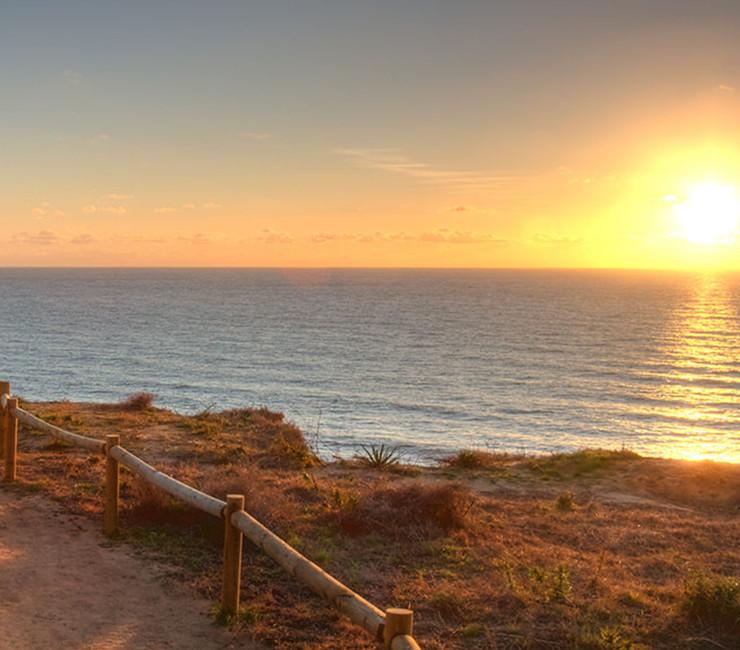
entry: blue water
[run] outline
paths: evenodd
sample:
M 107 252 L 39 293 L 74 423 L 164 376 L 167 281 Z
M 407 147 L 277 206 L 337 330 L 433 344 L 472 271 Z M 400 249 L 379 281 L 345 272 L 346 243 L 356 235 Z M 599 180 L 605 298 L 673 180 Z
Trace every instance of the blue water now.
M 740 460 L 740 276 L 601 271 L 284 270 L 232 270 L 0 269 L 0 378 L 11 380 L 15 392 L 30 399 L 117 401 L 133 391 L 155 392 L 159 405 L 185 412 L 262 404 L 281 411 L 320 440 L 324 453 L 351 454 L 360 443 L 389 442 L 405 445 L 410 458 L 420 460 L 463 447 L 529 452 L 569 450 L 590 446 L 621 447 L 663 456 Z

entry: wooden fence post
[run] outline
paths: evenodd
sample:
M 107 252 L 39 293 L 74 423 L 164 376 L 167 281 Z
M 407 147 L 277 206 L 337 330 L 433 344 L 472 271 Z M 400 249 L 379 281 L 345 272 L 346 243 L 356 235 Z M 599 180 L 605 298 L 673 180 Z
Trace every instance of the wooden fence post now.
M 227 504 L 224 509 L 225 531 L 224 537 L 223 568 L 223 579 L 221 605 L 223 612 L 228 615 L 238 614 L 239 607 L 243 538 L 243 534 L 231 521 L 231 515 L 244 509 L 245 499 L 243 495 L 227 495 Z
M 385 613 L 384 642 L 384 648 L 390 648 L 394 637 L 401 635 L 413 636 L 413 613 L 410 609 L 392 608 L 388 608 Z
M 6 408 L 3 415 L 5 433 L 4 448 L 5 463 L 4 482 L 12 482 L 16 480 L 16 461 L 18 434 L 18 419 L 11 411 L 18 407 L 18 398 L 8 398 L 6 402 Z
M 4 456 L 5 441 L 6 433 L 5 408 L 0 403 L 0 457 Z M 10 396 L 10 383 L 8 382 L 0 381 L 0 398 L 4 395 Z
M 120 467 L 118 461 L 110 455 L 111 449 L 119 445 L 120 441 L 119 435 L 115 434 L 106 435 L 106 444 L 105 448 L 106 460 L 105 499 L 104 522 L 104 533 L 110 537 L 118 534 L 119 524 Z

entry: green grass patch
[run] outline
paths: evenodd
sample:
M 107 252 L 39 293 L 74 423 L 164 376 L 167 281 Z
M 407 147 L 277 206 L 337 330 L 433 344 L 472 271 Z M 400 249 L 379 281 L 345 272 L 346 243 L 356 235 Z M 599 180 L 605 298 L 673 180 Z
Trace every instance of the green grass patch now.
M 624 449 L 620 450 L 588 449 L 568 454 L 553 454 L 549 456 L 532 458 L 528 460 L 527 465 L 530 470 L 544 477 L 553 478 L 575 478 L 593 474 L 617 463 L 638 459 L 639 455 L 629 450 Z
M 461 636 L 466 639 L 477 639 L 483 637 L 485 634 L 485 629 L 481 624 L 472 623 L 465 626 L 461 631 Z
M 627 638 L 619 628 L 610 626 L 606 626 L 594 631 L 592 630 L 581 631 L 577 636 L 574 643 L 574 647 L 578 650 L 637 650 L 638 647 L 631 639 Z
M 737 578 L 709 576 L 704 574 L 696 574 L 686 582 L 682 602 L 682 609 L 689 619 L 702 625 L 710 626 L 730 635 L 740 635 L 740 583 Z

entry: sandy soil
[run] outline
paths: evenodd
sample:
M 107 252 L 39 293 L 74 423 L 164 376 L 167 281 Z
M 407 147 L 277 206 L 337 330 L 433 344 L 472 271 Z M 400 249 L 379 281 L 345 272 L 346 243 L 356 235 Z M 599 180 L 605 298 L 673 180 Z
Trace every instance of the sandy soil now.
M 58 650 L 158 650 L 167 648 L 208 650 L 237 647 L 228 631 L 213 624 L 207 615 L 212 603 L 196 597 L 182 586 L 163 578 L 164 569 L 154 562 L 133 557 L 125 548 L 102 545 L 105 539 L 87 518 L 67 514 L 41 497 L 0 488 L 0 647 L 9 649 Z M 252 648 L 240 642 L 239 648 Z

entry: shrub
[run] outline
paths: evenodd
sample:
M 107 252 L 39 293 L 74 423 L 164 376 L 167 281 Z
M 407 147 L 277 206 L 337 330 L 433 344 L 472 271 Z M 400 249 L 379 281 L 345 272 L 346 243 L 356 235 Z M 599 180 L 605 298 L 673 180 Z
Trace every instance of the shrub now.
M 209 515 L 198 510 L 192 508 L 171 496 L 159 488 L 138 477 L 129 484 L 129 493 L 131 497 L 130 515 L 137 523 L 150 524 L 159 524 L 188 527 L 209 521 Z M 172 475 L 179 475 L 179 478 L 183 478 L 181 473 L 165 468 L 164 471 Z M 184 479 L 188 483 L 192 482 Z
M 616 627 L 605 626 L 596 631 L 591 631 L 581 632 L 575 640 L 575 647 L 579 650 L 634 650 L 636 647 L 633 641 L 623 636 L 622 632 Z
M 283 413 L 273 412 L 263 407 L 227 411 L 220 415 L 228 419 L 235 419 L 251 426 L 257 439 L 257 443 L 262 449 L 259 461 L 260 466 L 267 468 L 287 468 L 300 469 L 319 464 L 319 460 L 310 449 L 301 430 L 294 423 L 286 421 Z
M 441 533 L 445 534 L 467 526 L 469 513 L 475 502 L 470 490 L 460 485 L 450 483 L 434 484 L 412 482 L 397 488 L 372 488 L 367 492 L 342 500 L 334 514 L 340 530 L 349 535 L 359 535 L 375 532 L 382 532 L 395 537 L 404 537 L 413 532 L 428 536 Z
M 687 616 L 691 619 L 704 625 L 711 625 L 729 634 L 740 634 L 740 583 L 736 578 L 707 576 L 702 574 L 697 574 L 687 581 L 685 585 L 682 607 Z
M 205 474 L 202 481 L 202 491 L 224 500 L 228 494 L 245 494 L 245 510 L 269 527 L 282 529 L 298 520 L 298 505 L 295 499 L 287 495 L 295 490 L 278 487 L 266 481 L 259 469 L 253 467 L 249 468 L 234 466 L 226 466 L 218 468 L 214 468 Z
M 536 566 L 529 567 L 528 574 L 529 582 L 532 587 L 534 592 L 543 597 L 546 601 L 569 602 L 572 594 L 572 585 L 568 568 L 563 565 L 558 565 L 554 569 L 550 570 Z
M 560 564 L 552 574 L 550 587 L 548 595 L 551 600 L 562 602 L 569 602 L 572 591 L 572 585 L 568 568 Z
M 224 423 L 221 417 L 206 410 L 201 412 L 182 421 L 180 426 L 196 435 L 207 437 L 213 436 L 221 432 L 224 427 Z
M 292 428 L 287 427 L 274 438 L 260 464 L 264 467 L 293 468 L 299 469 L 313 466 L 319 462 L 308 446 L 300 430 L 296 427 Z
M 162 468 L 165 472 L 217 498 L 225 500 L 228 494 L 245 494 L 245 509 L 268 527 L 283 529 L 298 518 L 298 505 L 294 499 L 287 495 L 287 491 L 265 481 L 259 469 L 228 466 L 210 468 L 202 475 L 193 475 L 191 465 L 173 468 Z M 137 478 L 130 485 L 131 504 L 128 515 L 138 524 L 155 524 L 190 530 L 196 528 L 208 539 L 218 542 L 223 531 L 223 523 L 210 515 L 185 504 L 142 479 Z
M 150 409 L 152 406 L 156 396 L 149 392 L 138 392 L 130 395 L 119 403 L 120 407 L 125 410 L 136 411 L 144 411 Z
M 474 623 L 470 623 L 464 627 L 461 631 L 461 637 L 468 639 L 476 639 L 485 636 L 485 629 L 482 625 Z
M 497 453 L 479 450 L 464 449 L 451 456 L 446 457 L 441 460 L 442 464 L 452 468 L 465 469 L 492 469 L 500 466 L 503 462 L 517 457 L 504 453 Z
M 449 620 L 461 620 L 465 611 L 465 601 L 458 595 L 449 591 L 441 591 L 432 595 L 428 604 L 433 611 L 444 619 Z
M 572 511 L 575 506 L 574 494 L 570 491 L 565 491 L 558 496 L 555 502 L 556 508 L 561 511 Z

